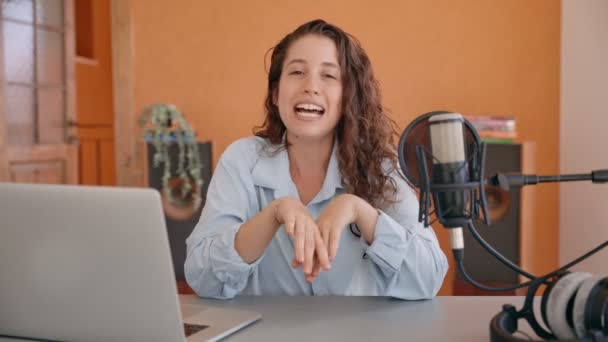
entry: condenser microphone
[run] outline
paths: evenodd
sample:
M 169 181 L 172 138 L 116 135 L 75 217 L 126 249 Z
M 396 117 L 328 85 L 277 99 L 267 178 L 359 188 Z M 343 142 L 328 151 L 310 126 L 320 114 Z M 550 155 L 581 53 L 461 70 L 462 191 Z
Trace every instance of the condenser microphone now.
M 429 123 L 432 157 L 432 178 L 435 184 L 465 184 L 468 179 L 468 169 L 466 165 L 463 125 L 463 116 L 457 113 L 445 113 L 429 117 Z M 466 215 L 466 210 L 468 199 L 467 192 L 460 190 L 447 190 L 433 193 L 436 197 L 434 201 L 436 214 L 443 219 L 444 227 L 449 228 L 451 246 L 453 250 L 464 249 L 464 243 L 462 229 L 462 220 Z
M 464 246 L 462 235 L 462 227 L 466 227 L 482 213 L 484 221 L 488 224 L 488 219 L 483 181 L 485 148 L 474 128 L 458 112 L 436 111 L 424 114 L 416 119 L 404 130 L 399 143 L 398 157 L 401 168 L 408 181 L 420 190 L 419 221 L 423 222 L 427 228 L 430 224 L 429 219 L 432 210 L 441 225 L 449 230 L 452 250 L 462 250 Z
M 463 125 L 463 117 L 457 113 L 446 113 L 432 116 L 429 120 L 432 156 L 432 176 L 435 184 L 455 184 L 453 185 L 465 184 L 468 180 L 468 169 L 466 164 L 464 140 Z M 436 192 L 437 199 L 435 202 L 435 208 L 437 215 L 441 216 L 445 221 L 445 226 L 449 228 L 462 226 L 462 222 L 459 220 L 466 216 L 466 209 L 468 200 L 467 191 L 449 190 Z

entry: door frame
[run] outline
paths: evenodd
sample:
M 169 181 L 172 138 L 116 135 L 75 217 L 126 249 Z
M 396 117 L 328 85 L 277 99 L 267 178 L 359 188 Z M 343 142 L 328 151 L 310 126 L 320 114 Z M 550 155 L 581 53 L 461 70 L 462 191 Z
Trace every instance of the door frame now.
M 6 111 L 5 92 L 4 58 L 3 25 L 0 25 L 0 98 L 0 182 L 5 182 L 10 181 L 10 177 L 8 157 L 8 143 L 7 122 L 5 116 Z M 2 18 L 2 6 L 0 6 L 0 18 Z
M 133 0 L 111 0 L 112 62 L 113 86 L 114 130 L 116 181 L 118 186 L 146 186 L 145 174 L 143 164 L 143 143 L 138 143 L 136 125 L 135 80 L 133 5 Z

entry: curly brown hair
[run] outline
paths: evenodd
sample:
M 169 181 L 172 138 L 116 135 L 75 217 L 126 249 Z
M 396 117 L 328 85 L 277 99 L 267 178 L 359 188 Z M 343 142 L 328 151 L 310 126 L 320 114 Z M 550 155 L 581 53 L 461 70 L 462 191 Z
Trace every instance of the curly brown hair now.
M 273 94 L 278 86 L 287 52 L 292 43 L 303 36 L 311 34 L 321 35 L 332 40 L 336 45 L 343 83 L 342 108 L 342 116 L 335 129 L 339 145 L 338 156 L 342 182 L 346 192 L 357 195 L 376 207 L 388 203 L 393 203 L 397 188 L 395 180 L 383 169 L 383 164 L 389 161 L 393 169 L 397 171 L 397 158 L 395 145 L 398 135 L 395 122 L 387 116 L 382 107 L 379 84 L 375 78 L 369 58 L 356 38 L 333 25 L 319 19 L 304 24 L 283 38 L 272 50 L 271 63 L 268 75 L 268 91 L 265 101 L 266 118 L 262 125 L 254 128 L 254 135 L 267 139 L 275 145 L 281 143 L 286 127 L 280 117 L 278 108 L 273 102 Z

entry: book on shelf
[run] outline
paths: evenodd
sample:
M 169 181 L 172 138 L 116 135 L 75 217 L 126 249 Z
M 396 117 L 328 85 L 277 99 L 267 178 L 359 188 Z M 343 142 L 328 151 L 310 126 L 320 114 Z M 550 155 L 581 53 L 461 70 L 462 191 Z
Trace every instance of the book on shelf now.
M 516 126 L 516 121 L 514 117 L 510 116 L 474 116 L 465 116 L 466 120 L 470 122 L 476 130 L 483 141 L 490 143 L 512 144 L 517 137 Z

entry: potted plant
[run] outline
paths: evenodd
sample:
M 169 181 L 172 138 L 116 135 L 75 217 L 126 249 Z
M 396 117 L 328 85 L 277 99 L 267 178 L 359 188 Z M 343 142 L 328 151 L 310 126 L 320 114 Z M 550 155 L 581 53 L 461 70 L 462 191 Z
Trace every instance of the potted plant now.
M 141 111 L 138 121 L 139 127 L 143 129 L 143 139 L 154 146 L 154 151 L 152 165 L 155 168 L 163 166 L 162 183 L 162 193 L 164 209 L 177 218 L 186 218 L 198 209 L 202 203 L 201 192 L 203 181 L 201 174 L 201 164 L 196 136 L 192 127 L 173 104 L 154 104 Z M 171 157 L 169 152 L 172 145 L 178 145 L 177 165 L 171 165 Z

